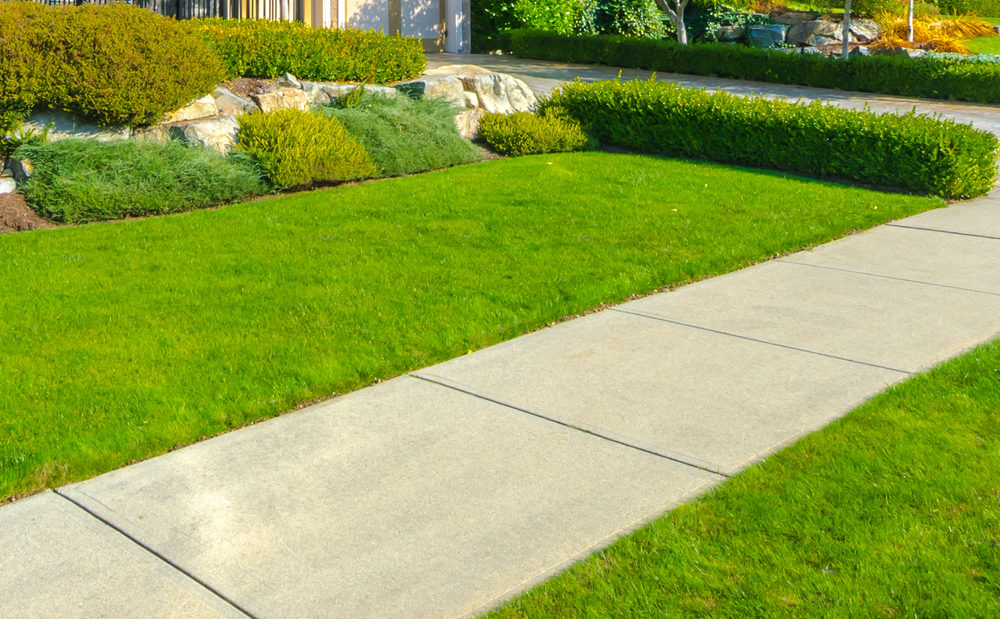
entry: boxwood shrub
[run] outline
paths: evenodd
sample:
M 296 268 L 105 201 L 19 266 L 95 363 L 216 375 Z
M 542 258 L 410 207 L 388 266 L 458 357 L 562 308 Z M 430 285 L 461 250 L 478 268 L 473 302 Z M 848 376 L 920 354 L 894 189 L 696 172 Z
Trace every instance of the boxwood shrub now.
M 210 19 L 188 22 L 185 26 L 200 34 L 213 48 L 225 64 L 230 77 L 272 78 L 287 72 L 305 80 L 381 83 L 398 81 L 419 76 L 426 68 L 426 60 L 420 39 L 389 36 L 378 32 L 349 29 L 322 29 L 310 27 L 298 22 L 280 22 L 264 20 L 239 20 Z
M 105 125 L 121 124 L 137 126 L 156 122 L 168 111 L 180 107 L 196 97 L 208 93 L 225 75 L 224 67 L 202 40 L 174 21 L 138 7 L 122 4 L 49 7 L 29 2 L 0 2 L 0 129 L 8 128 L 38 104 L 65 110 L 79 117 Z
M 587 84 L 580 82 L 567 84 L 540 103 L 540 110 L 557 107 L 580 122 L 597 140 L 637 151 L 747 165 L 821 176 L 828 176 L 954 198 L 974 197 L 988 193 L 996 180 L 1000 141 L 992 134 L 950 121 L 921 116 L 884 114 L 826 106 L 708 92 L 655 81 L 614 81 Z
M 859 91 L 985 103 L 1000 103 L 1000 65 L 988 63 L 973 63 L 940 58 L 919 59 L 897 56 L 854 57 L 843 60 L 816 54 L 786 53 L 758 48 L 712 43 L 682 46 L 670 41 L 614 36 L 562 35 L 534 30 L 511 31 L 510 46 L 514 54 L 529 58 L 618 66 L 622 67 Z
M 220 204 L 269 191 L 256 166 L 244 158 L 223 156 L 210 149 L 171 142 L 165 144 L 136 140 L 99 141 L 86 139 L 67 139 L 47 143 L 21 146 L 13 153 L 16 158 L 29 159 L 34 167 L 33 175 L 19 187 L 31 207 L 46 218 L 57 222 L 80 223 L 177 212 Z
M 265 113 L 246 114 L 239 118 L 240 136 L 237 149 L 248 154 L 261 165 L 271 183 L 279 189 L 308 184 L 317 181 L 333 182 L 373 177 L 379 174 L 369 155 L 357 140 L 349 135 L 343 125 L 335 118 L 311 112 L 292 109 L 286 109 Z
M 559 113 L 560 111 L 549 108 L 547 115 L 539 115 L 523 112 L 508 115 L 495 113 L 486 114 L 481 120 L 478 134 L 480 139 L 487 143 L 495 151 L 501 154 L 513 156 L 554 152 L 567 152 L 584 148 L 587 138 L 578 122 Z

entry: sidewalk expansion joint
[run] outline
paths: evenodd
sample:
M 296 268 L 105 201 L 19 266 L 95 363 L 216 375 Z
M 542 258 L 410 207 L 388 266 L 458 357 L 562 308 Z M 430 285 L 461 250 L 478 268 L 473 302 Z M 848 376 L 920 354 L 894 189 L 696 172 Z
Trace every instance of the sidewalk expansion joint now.
M 608 310 L 660 321 L 713 333 L 786 349 L 824 357 L 851 363 L 895 372 L 909 376 L 914 376 L 914 372 L 873 363 L 794 346 L 748 336 L 736 333 L 714 329 L 698 325 L 633 310 L 629 310 L 615 307 Z
M 836 271 L 911 283 L 962 291 L 995 296 L 1000 296 L 1000 293 L 990 291 L 925 281 L 900 277 L 850 269 L 801 262 L 785 259 L 779 259 L 776 261 L 782 263 Z
M 962 236 L 990 239 L 1000 241 L 1000 237 L 993 235 L 988 235 L 965 232 L 954 231 L 927 227 L 894 223 L 889 223 L 885 226 L 907 229 L 917 230 Z
M 163 555 L 124 530 L 71 497 L 63 493 L 58 489 L 53 489 L 54 494 L 66 500 L 124 537 L 206 590 L 229 605 L 242 614 L 251 619 L 259 619 L 230 598 Z
M 720 471 L 682 458 L 630 443 L 626 441 L 583 427 L 574 425 L 538 412 L 473 391 L 448 382 L 414 373 L 410 373 L 411 377 L 513 410 L 598 438 L 635 450 L 715 475 L 727 479 L 733 476 Z

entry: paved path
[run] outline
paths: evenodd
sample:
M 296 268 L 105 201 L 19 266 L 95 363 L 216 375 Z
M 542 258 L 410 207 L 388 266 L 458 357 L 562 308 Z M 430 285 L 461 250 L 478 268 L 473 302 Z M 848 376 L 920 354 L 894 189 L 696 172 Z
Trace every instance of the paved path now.
M 858 109 L 867 105 L 874 111 L 882 112 L 905 113 L 917 107 L 919 113 L 933 115 L 973 124 L 978 128 L 1000 135 L 1000 106 L 919 99 L 798 86 L 657 72 L 656 76 L 659 80 L 675 82 L 685 86 L 725 91 L 734 94 L 756 94 L 809 101 L 819 100 L 839 106 Z M 648 79 L 654 73 L 647 71 L 524 59 L 512 56 L 441 54 L 428 54 L 428 69 L 450 64 L 475 64 L 492 70 L 510 73 L 520 77 L 537 93 L 548 93 L 559 84 L 580 77 L 584 82 L 615 78 L 621 70 L 622 79 Z
M 716 484 L 791 441 L 821 427 L 888 386 L 1000 334 L 1000 194 L 922 214 L 817 248 L 557 325 L 469 355 L 86 481 L 0 507 L 0 616 L 221 617 L 452 617 L 475 614 L 563 568 L 622 534 Z

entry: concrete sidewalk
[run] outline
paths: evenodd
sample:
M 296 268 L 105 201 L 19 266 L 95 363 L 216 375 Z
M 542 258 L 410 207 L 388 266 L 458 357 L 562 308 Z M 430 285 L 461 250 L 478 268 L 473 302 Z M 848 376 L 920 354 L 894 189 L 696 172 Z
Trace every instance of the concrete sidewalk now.
M 915 108 L 919 114 L 934 115 L 968 124 L 1000 136 L 1000 106 L 894 96 L 791 85 L 659 72 L 654 73 L 658 80 L 672 82 L 689 87 L 722 91 L 739 95 L 757 94 L 769 97 L 780 97 L 807 102 L 818 101 L 847 108 L 858 109 L 866 106 L 875 112 L 907 113 Z M 649 79 L 654 72 L 595 65 L 585 65 L 526 59 L 507 55 L 501 56 L 478 54 L 428 54 L 428 70 L 450 64 L 473 64 L 495 71 L 513 74 L 523 80 L 538 94 L 547 94 L 562 83 L 579 77 L 583 81 L 614 79 L 620 74 L 624 80 Z
M 454 617 L 480 613 L 808 432 L 816 430 L 888 386 L 998 335 L 1000 324 L 1000 199 L 990 197 L 926 213 L 808 251 L 576 319 L 385 383 L 83 482 L 0 507 L 0 607 L 5 617 L 48 616 Z

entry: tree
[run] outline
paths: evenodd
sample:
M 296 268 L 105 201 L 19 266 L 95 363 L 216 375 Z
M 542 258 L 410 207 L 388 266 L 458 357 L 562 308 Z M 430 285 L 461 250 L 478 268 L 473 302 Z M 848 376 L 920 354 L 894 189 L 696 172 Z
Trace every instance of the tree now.
M 688 45 L 688 40 L 686 26 L 684 22 L 684 11 L 690 0 L 673 0 L 674 8 L 670 4 L 671 0 L 656 0 L 659 7 L 666 12 L 674 25 L 676 30 L 678 43 L 684 45 Z
M 842 36 L 842 59 L 847 59 L 849 55 L 850 29 L 850 25 L 852 0 L 845 0 L 845 5 L 843 21 Z
M 914 0 L 909 0 L 908 4 L 907 21 L 907 41 L 911 43 L 914 41 L 914 26 L 913 22 L 914 18 Z

